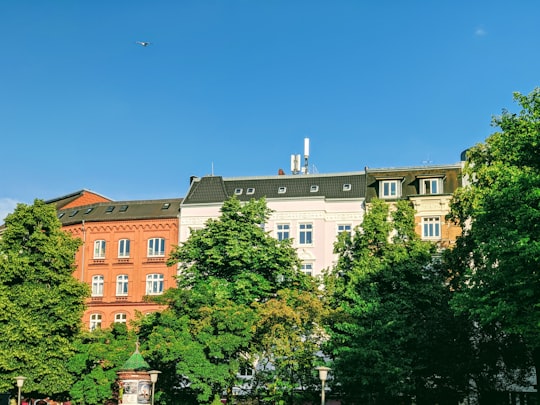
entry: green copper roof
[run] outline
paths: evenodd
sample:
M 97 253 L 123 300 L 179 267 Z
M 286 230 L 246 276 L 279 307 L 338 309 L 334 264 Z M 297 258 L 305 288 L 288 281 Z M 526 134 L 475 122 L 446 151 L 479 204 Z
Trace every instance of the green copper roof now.
M 124 370 L 135 370 L 133 371 L 142 370 L 150 370 L 150 366 L 143 358 L 139 351 L 139 343 L 137 342 L 135 351 L 130 357 L 124 364 L 121 369 Z

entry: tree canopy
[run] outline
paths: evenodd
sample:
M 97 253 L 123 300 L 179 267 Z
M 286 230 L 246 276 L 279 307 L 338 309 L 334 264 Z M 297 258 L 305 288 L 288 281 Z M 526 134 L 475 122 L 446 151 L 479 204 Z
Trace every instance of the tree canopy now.
M 136 336 L 134 330 L 128 330 L 127 325 L 122 323 L 114 323 L 110 328 L 104 329 L 98 328 L 92 331 L 84 331 L 75 341 L 76 354 L 67 361 L 66 367 L 73 376 L 75 380 L 70 390 L 70 397 L 75 403 L 85 405 L 100 405 L 118 396 L 117 387 L 115 383 L 117 379 L 117 372 L 130 356 L 135 349 Z
M 452 205 L 451 218 L 462 225 L 463 232 L 449 258 L 456 281 L 457 293 L 452 305 L 458 312 L 466 314 L 473 320 L 483 327 L 498 330 L 506 336 L 524 343 L 532 354 L 538 371 L 540 364 L 540 274 L 539 269 L 540 259 L 540 89 L 536 89 L 527 95 L 514 92 L 514 99 L 522 110 L 517 114 L 503 109 L 503 114 L 493 119 L 493 125 L 500 129 L 481 143 L 468 150 L 464 171 L 468 184 L 456 193 Z
M 445 283 L 445 278 L 433 258 L 434 245 L 420 240 L 414 231 L 414 210 L 407 201 L 398 201 L 392 209 L 383 200 L 374 200 L 370 205 L 362 223 L 353 236 L 342 234 L 335 247 L 340 259 L 326 281 L 335 311 L 329 326 L 331 338 L 325 349 L 334 360 L 334 390 L 340 391 L 343 398 L 354 403 L 378 404 L 397 403 L 415 397 L 418 404 L 451 403 L 459 398 L 464 377 L 460 377 L 458 351 L 464 351 L 456 343 L 460 338 L 457 325 L 449 306 L 450 292 Z
M 264 227 L 271 213 L 264 199 L 242 203 L 234 196 L 223 204 L 220 218 L 208 220 L 204 229 L 193 230 L 189 239 L 172 252 L 168 263 L 179 267 L 177 287 L 166 292 L 161 300 L 169 306 L 165 311 L 143 319 L 139 327 L 151 360 L 164 372 L 162 376 L 172 389 L 163 392 L 163 399 L 185 403 L 209 403 L 217 396 L 231 396 L 234 392 L 246 396 L 263 396 L 267 399 L 277 400 L 292 396 L 296 388 L 305 384 L 311 389 L 312 381 L 308 382 L 319 348 L 315 342 L 322 331 L 317 325 L 323 315 L 316 280 L 299 271 L 300 263 L 290 240 L 278 241 L 265 231 Z M 246 370 L 251 377 L 247 380 L 238 375 L 240 370 Z
M 84 301 L 88 294 L 88 287 L 73 278 L 74 256 L 81 242 L 62 231 L 55 207 L 36 199 L 33 205 L 19 204 L 13 213 L 6 217 L 5 229 L 0 238 L 0 336 L 0 373 L 3 377 L 0 381 L 0 392 L 13 388 L 13 377 L 20 375 L 28 377 L 24 384 L 25 392 L 60 398 L 66 395 L 74 381 L 65 364 L 74 354 L 73 342 L 80 332 L 82 316 L 85 308 Z

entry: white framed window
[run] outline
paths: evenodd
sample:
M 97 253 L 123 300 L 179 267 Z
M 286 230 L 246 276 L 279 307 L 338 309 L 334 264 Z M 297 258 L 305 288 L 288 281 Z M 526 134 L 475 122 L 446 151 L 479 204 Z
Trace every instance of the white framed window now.
M 311 276 L 313 275 L 313 263 L 303 263 L 301 264 L 301 268 L 300 270 L 305 274 Z
M 254 374 L 254 369 L 251 367 L 249 367 L 243 366 L 239 368 L 238 375 L 240 377 L 249 378 L 247 377 L 252 377 Z
M 234 194 L 237 195 L 241 195 L 243 191 L 243 189 L 241 188 L 237 188 L 234 190 Z
M 350 237 L 352 233 L 352 225 L 350 224 L 338 224 L 337 227 L 337 233 L 340 234 L 344 232 L 346 232 Z
M 148 274 L 146 277 L 146 295 L 157 295 L 163 293 L 164 285 L 164 278 L 163 274 L 158 273 L 154 274 Z
M 286 189 L 287 191 L 286 187 L 282 187 L 284 186 L 278 188 L 278 194 L 282 194 L 286 193 Z
M 313 224 L 309 223 L 303 223 L 299 224 L 299 244 L 302 245 L 311 245 L 313 242 Z
M 342 190 L 345 191 L 351 191 L 352 187 L 352 185 L 348 183 L 344 184 L 343 183 L 343 187 Z
M 279 241 L 285 240 L 290 238 L 290 224 L 286 224 L 282 223 L 283 224 L 277 224 L 276 227 L 276 236 Z
M 103 296 L 104 286 L 104 276 L 102 275 L 97 275 L 92 277 L 92 296 Z
M 246 193 L 248 195 L 253 195 L 255 192 L 255 188 L 249 187 L 251 188 L 247 188 Z
M 118 250 L 118 257 L 121 258 L 129 258 L 130 256 L 130 240 L 128 239 L 121 239 L 120 241 L 119 239 Z
M 105 253 L 106 241 L 104 240 L 95 240 L 94 243 L 94 251 L 93 258 L 96 259 L 101 259 L 105 258 Z
M 380 198 L 397 198 L 401 196 L 401 180 L 381 180 L 380 183 Z
M 101 328 L 102 322 L 102 315 L 100 314 L 91 314 L 90 317 L 90 330 L 93 331 L 93 330 Z
M 311 185 L 310 190 L 310 192 L 315 193 L 313 192 L 318 192 L 319 190 L 319 186 L 317 185 Z
M 435 194 L 441 194 L 443 189 L 442 180 L 441 178 L 427 178 L 423 179 L 420 179 L 420 194 L 426 194 L 424 195 Z
M 437 217 L 422 217 L 422 238 L 427 239 L 441 239 L 441 222 L 440 217 L 436 216 Z
M 114 322 L 117 323 L 127 323 L 127 314 L 125 313 L 117 313 L 116 315 L 115 313 Z
M 128 294 L 128 275 L 118 275 L 116 279 L 116 295 L 119 296 L 127 296 Z
M 148 251 L 147 256 L 150 257 L 160 257 L 165 255 L 165 239 L 163 238 L 152 238 L 148 240 Z

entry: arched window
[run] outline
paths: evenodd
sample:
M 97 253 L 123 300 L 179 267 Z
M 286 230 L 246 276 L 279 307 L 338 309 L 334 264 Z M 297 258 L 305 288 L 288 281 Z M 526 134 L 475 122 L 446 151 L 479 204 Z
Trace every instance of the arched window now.
M 119 313 L 115 314 L 114 322 L 117 323 L 126 323 L 127 321 L 127 317 L 126 313 Z
M 91 331 L 96 329 L 101 328 L 102 320 L 102 315 L 100 314 L 91 314 L 90 317 L 90 329 Z

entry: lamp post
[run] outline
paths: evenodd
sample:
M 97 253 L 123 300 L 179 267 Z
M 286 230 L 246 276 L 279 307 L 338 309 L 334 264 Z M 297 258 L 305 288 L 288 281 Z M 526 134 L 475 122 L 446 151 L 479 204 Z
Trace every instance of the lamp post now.
M 331 369 L 327 367 L 323 366 L 318 366 L 320 367 L 316 367 L 316 369 L 319 373 L 319 377 L 321 381 L 321 405 L 325 405 L 325 383 L 327 379 L 328 373 Z
M 152 371 L 148 371 L 152 385 L 151 401 L 151 405 L 154 405 L 154 399 L 155 383 L 157 382 L 158 376 L 161 372 L 157 370 L 150 370 Z
M 18 388 L 18 394 L 17 405 L 20 405 L 21 403 L 21 389 L 26 379 L 26 377 L 20 376 L 16 376 L 18 377 L 14 377 L 16 381 L 16 384 Z

